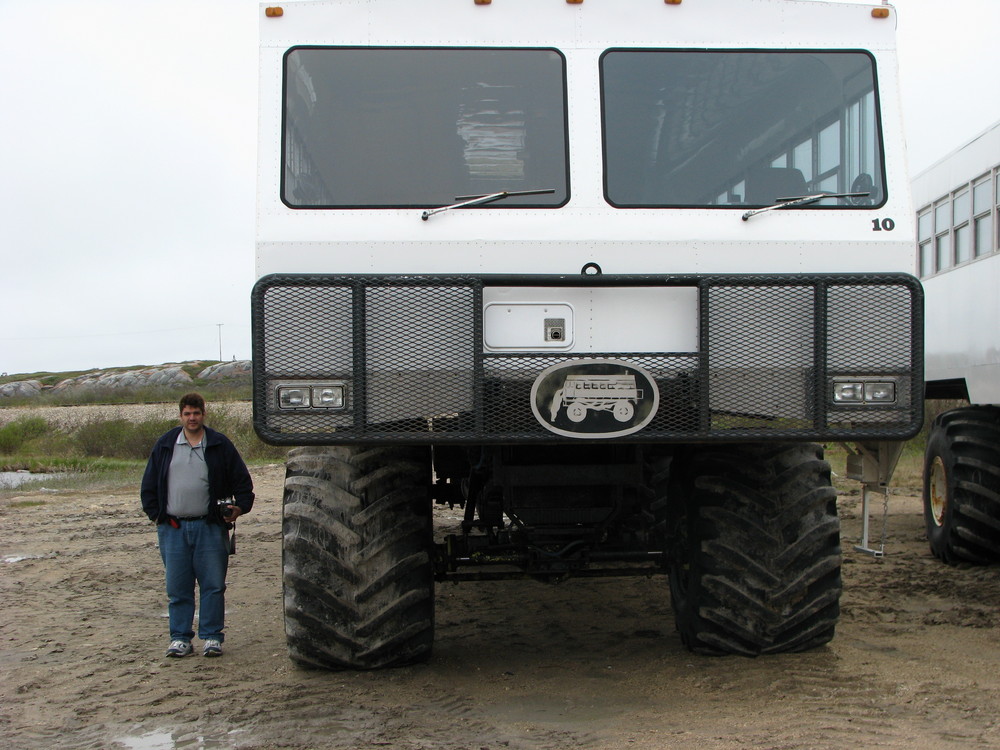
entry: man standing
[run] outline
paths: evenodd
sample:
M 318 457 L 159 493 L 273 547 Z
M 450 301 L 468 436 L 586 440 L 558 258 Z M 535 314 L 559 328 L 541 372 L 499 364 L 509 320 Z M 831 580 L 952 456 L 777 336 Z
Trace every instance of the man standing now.
M 157 441 L 150 455 L 141 485 L 141 504 L 146 515 L 157 524 L 158 543 L 165 570 L 171 644 L 166 652 L 166 657 L 182 657 L 192 653 L 193 623 L 195 608 L 195 582 L 200 590 L 198 636 L 203 642 L 203 656 L 222 656 L 225 604 L 224 600 L 229 551 L 227 525 L 251 510 L 254 501 L 253 484 L 245 464 L 234 445 L 225 435 L 205 426 L 205 401 L 198 393 L 189 393 L 180 399 L 180 426 L 170 430 Z

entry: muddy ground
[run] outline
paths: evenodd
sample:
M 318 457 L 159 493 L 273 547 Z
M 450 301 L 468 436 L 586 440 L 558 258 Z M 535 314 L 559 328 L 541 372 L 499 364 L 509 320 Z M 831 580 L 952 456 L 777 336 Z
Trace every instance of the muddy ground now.
M 254 469 L 259 499 L 254 512 L 240 521 L 238 553 L 231 568 L 226 653 L 221 659 L 166 660 L 166 608 L 154 531 L 139 512 L 136 488 L 107 493 L 29 491 L 0 499 L 0 748 L 388 748 L 458 750 L 545 748 L 649 749 L 676 748 L 1000 748 L 1000 568 L 946 567 L 931 558 L 924 539 L 918 498 L 891 497 L 886 557 L 876 560 L 852 550 L 861 532 L 858 496 L 841 497 L 845 556 L 843 617 L 832 645 L 806 654 L 755 659 L 697 657 L 684 650 L 674 630 L 665 578 L 575 580 L 556 586 L 516 581 L 438 586 L 436 652 L 428 664 L 376 673 L 331 673 L 300 670 L 286 658 L 281 614 L 280 541 L 281 466 Z M 460 511 L 438 510 L 445 525 Z

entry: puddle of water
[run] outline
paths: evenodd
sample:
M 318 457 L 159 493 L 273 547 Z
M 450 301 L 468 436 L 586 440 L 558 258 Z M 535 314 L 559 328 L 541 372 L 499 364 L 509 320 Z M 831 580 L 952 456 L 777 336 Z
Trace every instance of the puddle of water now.
M 527 721 L 578 730 L 582 727 L 595 727 L 615 719 L 625 712 L 645 707 L 646 700 L 615 697 L 602 692 L 599 702 L 595 697 L 599 692 L 576 695 L 570 693 L 558 696 L 535 694 L 522 695 L 499 701 L 493 705 L 495 714 L 513 722 Z
M 172 735 L 168 732 L 154 732 L 134 737 L 124 737 L 116 739 L 115 743 L 131 750 L 172 750 L 174 746 Z
M 25 471 L 23 472 L 0 472 L 0 489 L 12 489 L 20 486 L 28 481 L 53 479 L 57 475 L 51 474 L 35 474 Z
M 119 737 L 113 741 L 116 746 L 126 748 L 130 750 L 229 750 L 233 749 L 232 735 L 237 733 L 241 730 L 213 735 L 207 735 L 196 732 L 171 731 L 159 730 L 138 735 Z
M 0 563 L 17 563 L 25 560 L 49 558 L 56 556 L 50 552 L 45 554 L 8 555 L 0 558 Z

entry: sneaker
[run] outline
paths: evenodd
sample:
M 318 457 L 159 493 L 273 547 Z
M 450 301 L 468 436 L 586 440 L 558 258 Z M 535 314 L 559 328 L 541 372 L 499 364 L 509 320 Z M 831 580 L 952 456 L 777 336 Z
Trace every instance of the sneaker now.
M 170 644 L 166 652 L 165 656 L 171 658 L 180 658 L 192 654 L 193 648 L 190 642 L 180 640 L 173 640 Z
M 203 656 L 208 657 L 217 657 L 223 654 L 222 644 L 219 640 L 213 639 L 209 639 L 204 642 Z

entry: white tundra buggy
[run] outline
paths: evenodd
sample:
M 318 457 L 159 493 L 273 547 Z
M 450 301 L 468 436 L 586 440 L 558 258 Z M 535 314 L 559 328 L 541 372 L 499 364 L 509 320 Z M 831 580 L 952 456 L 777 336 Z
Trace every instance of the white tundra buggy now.
M 894 8 L 885 4 L 772 0 L 326 0 L 261 5 L 257 276 L 252 298 L 255 429 L 269 443 L 289 446 L 283 512 L 284 607 L 288 650 L 297 663 L 330 668 L 378 668 L 426 659 L 433 648 L 435 581 L 665 574 L 681 640 L 697 653 L 754 655 L 808 649 L 830 641 L 839 617 L 841 550 L 836 501 L 822 442 L 852 445 L 851 470 L 871 493 L 885 487 L 900 443 L 920 430 L 923 404 L 922 288 L 913 275 L 915 244 L 897 85 Z M 461 527 L 434 532 L 434 503 L 464 507 Z

